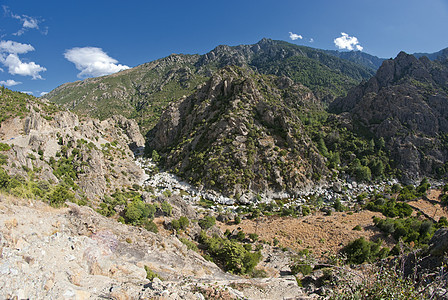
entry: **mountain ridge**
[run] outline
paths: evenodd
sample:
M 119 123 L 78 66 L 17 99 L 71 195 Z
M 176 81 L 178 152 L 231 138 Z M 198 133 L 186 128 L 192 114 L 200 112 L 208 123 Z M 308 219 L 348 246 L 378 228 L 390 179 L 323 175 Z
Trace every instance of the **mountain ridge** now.
M 312 89 L 317 96 L 328 102 L 336 96 L 344 94 L 348 87 L 352 87 L 362 80 L 370 78 L 373 74 L 374 70 L 327 54 L 322 50 L 291 44 L 286 42 L 264 39 L 253 45 L 228 46 L 222 45 L 203 55 L 192 55 L 176 54 L 111 75 L 64 84 L 47 94 L 45 98 L 78 112 L 102 119 L 116 113 L 120 113 L 129 118 L 135 118 L 145 131 L 151 128 L 156 122 L 161 112 L 170 102 L 191 94 L 197 86 L 206 81 L 215 72 L 226 65 L 249 66 L 260 73 L 291 77 L 296 82 L 301 83 Z

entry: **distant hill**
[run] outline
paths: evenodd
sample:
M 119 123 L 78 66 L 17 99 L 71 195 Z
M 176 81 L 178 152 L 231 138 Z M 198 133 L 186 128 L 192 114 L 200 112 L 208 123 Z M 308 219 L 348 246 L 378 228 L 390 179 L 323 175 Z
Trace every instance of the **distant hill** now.
M 428 57 L 431 61 L 438 60 L 442 61 L 448 59 L 448 48 L 446 48 L 434 53 L 414 53 L 413 55 L 418 58 L 424 56 Z
M 377 70 L 385 59 L 365 53 L 366 52 L 356 51 L 346 51 L 328 50 L 324 50 L 327 54 L 335 56 L 340 58 L 345 59 L 360 65 L 364 66 L 369 69 Z
M 145 131 L 153 127 L 164 109 L 168 104 L 184 96 L 189 96 L 198 86 L 206 81 L 220 68 L 231 65 L 246 66 L 259 73 L 280 76 L 287 76 L 295 82 L 310 88 L 319 99 L 328 102 L 338 96 L 345 95 L 348 89 L 354 86 L 361 81 L 370 78 L 374 73 L 374 69 L 327 54 L 322 50 L 301 46 L 294 45 L 286 42 L 264 39 L 253 45 L 242 45 L 233 47 L 222 45 L 203 55 L 192 55 L 176 54 L 123 71 L 112 75 L 64 84 L 44 96 L 52 102 L 61 104 L 74 111 L 102 119 L 118 113 L 130 118 L 135 118 Z

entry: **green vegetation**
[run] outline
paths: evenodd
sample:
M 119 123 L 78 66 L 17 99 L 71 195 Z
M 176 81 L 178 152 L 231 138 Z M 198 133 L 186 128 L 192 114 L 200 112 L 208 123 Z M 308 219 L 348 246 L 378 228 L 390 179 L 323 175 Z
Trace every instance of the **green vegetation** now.
M 204 231 L 202 231 L 199 238 L 199 241 L 213 260 L 216 263 L 222 267 L 226 271 L 237 274 L 248 274 L 252 273 L 255 267 L 261 259 L 261 254 L 259 251 L 253 252 L 247 249 L 241 244 L 234 240 L 229 240 L 215 235 L 212 237 L 208 237 Z
M 198 223 L 200 227 L 204 230 L 206 230 L 210 228 L 215 225 L 216 221 L 216 219 L 212 216 L 205 216 L 205 217 L 199 220 Z
M 429 241 L 435 231 L 437 226 L 431 221 L 427 219 L 425 220 L 421 220 L 415 217 L 410 217 L 408 218 L 404 218 L 390 219 L 392 218 L 383 219 L 375 218 L 374 221 L 375 225 L 386 234 L 394 237 L 396 241 L 401 240 L 408 244 L 412 243 L 414 246 L 423 247 L 428 244 Z M 440 227 L 442 224 L 440 222 Z
M 152 270 L 147 266 L 145 264 L 144 268 L 146 272 L 147 276 L 146 277 L 148 280 L 153 281 L 154 278 L 157 278 L 161 280 L 164 280 L 161 276 Z
M 343 248 L 341 252 L 347 257 L 347 262 L 356 264 L 360 264 L 366 262 L 370 262 L 387 257 L 389 253 L 389 249 L 386 247 L 381 247 L 382 243 L 382 240 L 378 240 L 377 242 L 371 242 L 364 239 L 364 237 L 362 237 L 353 241 Z
M 184 230 L 189 226 L 189 220 L 185 216 L 181 216 L 178 220 L 174 219 L 171 221 L 171 225 L 173 229 L 177 231 L 181 229 Z
M 187 246 L 188 249 L 192 250 L 197 252 L 198 250 L 198 248 L 196 244 L 192 241 L 186 238 L 179 238 L 180 241 Z
M 349 131 L 337 118 L 329 118 L 329 114 L 325 112 L 314 111 L 310 111 L 301 115 L 302 120 L 308 133 L 312 138 L 316 145 L 321 155 L 327 158 L 327 167 L 347 173 L 354 177 L 357 181 L 368 182 L 385 178 L 395 175 L 389 153 L 386 149 L 384 139 L 380 138 L 378 139 L 374 138 L 368 130 L 360 124 L 354 124 L 354 131 Z
M 399 202 L 393 199 L 384 199 L 381 195 L 377 195 L 374 199 L 367 203 L 366 209 L 383 213 L 387 217 L 407 217 L 411 215 L 413 210 L 411 206 L 404 202 Z

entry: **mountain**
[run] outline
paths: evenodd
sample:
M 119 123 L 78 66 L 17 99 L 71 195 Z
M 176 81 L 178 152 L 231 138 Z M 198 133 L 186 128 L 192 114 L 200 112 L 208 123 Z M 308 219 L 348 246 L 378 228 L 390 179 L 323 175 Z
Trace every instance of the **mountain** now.
M 161 157 L 162 165 L 193 183 L 217 190 L 236 197 L 247 191 L 258 193 L 281 192 L 286 191 L 293 194 L 317 181 L 328 173 L 325 161 L 306 133 L 298 114 L 320 108 L 320 103 L 309 89 L 285 77 L 268 76 L 255 73 L 250 69 L 232 66 L 223 68 L 217 72 L 193 94 L 170 104 L 155 127 L 148 134 L 147 150 L 150 154 L 154 149 Z
M 418 58 L 424 56 L 428 57 L 431 61 L 438 60 L 442 61 L 448 59 L 448 48 L 446 48 L 434 53 L 414 53 L 413 55 Z
M 191 95 L 197 86 L 203 83 L 218 70 L 223 67 L 231 65 L 244 66 L 263 74 L 270 74 L 289 77 L 295 82 L 310 88 L 319 99 L 329 102 L 337 96 L 345 95 L 347 90 L 360 82 L 369 78 L 374 75 L 374 69 L 370 68 L 327 54 L 321 50 L 291 44 L 284 42 L 265 39 L 253 45 L 242 45 L 233 47 L 222 45 L 203 55 L 192 55 L 176 54 L 111 75 L 64 84 L 44 96 L 51 101 L 63 105 L 71 110 L 97 118 L 104 119 L 115 114 L 120 114 L 128 118 L 136 119 L 145 132 L 154 126 L 164 109 L 169 103 L 182 97 Z
M 404 179 L 416 179 L 422 176 L 433 175 L 441 176 L 447 174 L 448 146 L 447 142 L 448 132 L 448 62 L 431 61 L 425 56 L 418 59 L 414 56 L 401 52 L 396 58 L 384 61 L 374 77 L 350 91 L 347 96 L 335 100 L 330 106 L 331 111 L 339 113 L 365 127 L 378 138 L 383 137 L 398 168 L 402 171 Z
M 377 57 L 361 51 L 346 51 L 328 50 L 324 50 L 327 54 L 341 58 L 363 66 L 369 69 L 375 70 L 375 71 L 380 67 L 382 63 L 385 59 Z

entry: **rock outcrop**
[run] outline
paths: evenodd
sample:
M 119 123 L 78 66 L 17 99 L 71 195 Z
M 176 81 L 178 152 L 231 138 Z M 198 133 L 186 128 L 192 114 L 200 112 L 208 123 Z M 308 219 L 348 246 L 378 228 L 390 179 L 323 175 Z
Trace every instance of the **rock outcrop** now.
M 219 190 L 234 196 L 248 190 L 256 192 L 279 191 L 287 191 L 293 194 L 316 179 L 328 172 L 324 161 L 305 132 L 297 113 L 320 105 L 310 90 L 285 78 L 259 76 L 247 69 L 235 67 L 226 67 L 217 73 L 192 96 L 183 98 L 169 106 L 154 129 L 148 135 L 147 151 L 155 150 L 161 154 L 164 165 L 182 177 L 196 184 Z
M 15 117 L 2 122 L 0 129 L 0 142 L 10 145 L 11 149 L 2 152 L 7 158 L 7 162 L 3 167 L 10 174 L 28 178 L 32 177 L 53 184 L 66 183 L 69 176 L 74 188 L 79 187 L 78 196 L 93 200 L 102 199 L 105 194 L 113 192 L 117 188 L 143 183 L 144 177 L 143 171 L 135 164 L 133 151 L 140 151 L 144 146 L 144 140 L 135 121 L 127 119 L 121 116 L 117 116 L 101 121 L 86 117 L 80 118 L 71 112 L 56 110 L 49 115 L 44 112 L 44 104 L 29 101 L 30 112 L 24 117 Z
M 118 223 L 114 220 L 101 216 L 88 207 L 81 207 L 70 203 L 68 208 L 54 209 L 39 201 L 23 200 L 0 195 L 0 298 L 5 299 L 191 299 L 205 299 L 205 297 L 214 297 L 220 299 L 309 299 L 292 276 L 257 279 L 248 279 L 225 273 L 213 263 L 206 260 L 196 252 L 190 250 L 174 236 L 164 236 L 147 231 L 143 229 Z M 149 281 L 144 267 L 162 277 Z
M 443 175 L 448 171 L 446 164 L 448 157 L 448 151 L 446 141 L 448 130 L 448 63 L 437 61 L 432 62 L 426 56 L 419 59 L 402 52 L 394 59 L 385 61 L 374 77 L 350 91 L 347 97 L 335 100 L 331 105 L 331 110 L 335 112 L 349 112 L 348 117 L 364 126 L 379 138 L 383 136 L 397 166 L 403 173 L 403 179 L 412 180 L 426 175 Z

